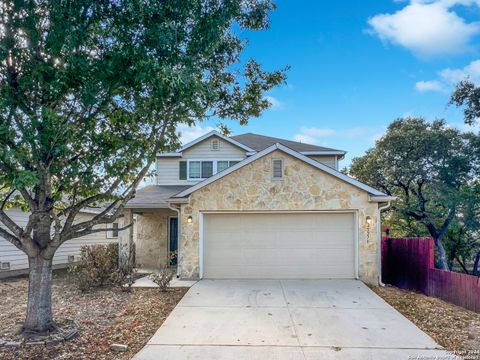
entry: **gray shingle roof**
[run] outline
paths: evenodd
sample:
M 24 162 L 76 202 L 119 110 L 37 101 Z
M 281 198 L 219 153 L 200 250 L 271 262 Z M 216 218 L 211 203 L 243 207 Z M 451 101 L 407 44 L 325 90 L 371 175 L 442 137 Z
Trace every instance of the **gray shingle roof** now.
M 260 151 L 276 143 L 279 143 L 289 148 L 298 152 L 313 151 L 342 151 L 340 150 L 334 149 L 320 146 L 307 144 L 299 142 L 266 136 L 250 133 L 243 134 L 230 137 L 231 138 L 255 150 L 256 151 Z
M 187 189 L 193 185 L 150 185 L 143 188 L 139 189 L 136 193 L 135 197 L 126 204 L 126 208 L 169 208 L 166 200 L 175 195 Z

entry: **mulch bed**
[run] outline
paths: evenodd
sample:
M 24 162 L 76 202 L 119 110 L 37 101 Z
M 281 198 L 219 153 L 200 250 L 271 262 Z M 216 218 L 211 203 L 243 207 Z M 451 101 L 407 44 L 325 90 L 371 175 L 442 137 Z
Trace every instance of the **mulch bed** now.
M 130 292 L 123 292 L 116 288 L 104 288 L 89 292 L 83 293 L 77 289 L 64 271 L 54 274 L 53 291 L 53 310 L 55 319 L 66 319 L 77 320 L 80 325 L 80 334 L 77 338 L 61 344 L 47 346 L 27 346 L 17 349 L 0 348 L 0 359 L 129 359 L 142 348 L 163 322 L 184 295 L 188 289 L 184 288 L 175 288 L 163 293 L 156 289 L 134 289 Z M 8 336 L 21 326 L 25 316 L 28 282 L 26 278 L 0 280 L 0 339 Z M 123 353 L 112 352 L 109 346 L 114 343 L 124 344 L 128 345 L 128 351 Z
M 480 313 L 476 313 L 433 297 L 429 297 L 415 292 L 404 290 L 391 286 L 384 287 L 371 287 L 375 292 L 422 330 L 429 335 L 439 344 L 448 350 L 460 354 L 480 354 Z

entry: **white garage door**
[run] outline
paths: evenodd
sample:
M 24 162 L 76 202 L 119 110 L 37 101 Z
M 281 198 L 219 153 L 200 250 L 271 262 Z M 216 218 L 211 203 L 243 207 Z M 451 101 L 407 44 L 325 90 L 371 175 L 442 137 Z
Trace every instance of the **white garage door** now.
M 215 279 L 310 279 L 333 278 L 355 278 L 355 268 L 354 215 L 350 213 L 312 213 L 250 214 L 204 214 L 204 248 L 203 277 Z

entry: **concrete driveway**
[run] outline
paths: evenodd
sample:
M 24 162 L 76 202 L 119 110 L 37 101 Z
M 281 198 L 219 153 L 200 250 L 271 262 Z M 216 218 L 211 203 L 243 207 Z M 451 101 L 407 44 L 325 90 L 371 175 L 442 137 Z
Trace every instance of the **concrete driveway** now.
M 133 359 L 139 360 L 176 359 L 256 359 L 287 359 L 292 360 L 309 359 L 412 359 L 448 355 L 432 339 L 385 302 L 360 281 L 350 280 L 287 280 L 283 281 L 255 280 L 202 280 L 192 287 L 148 343 Z

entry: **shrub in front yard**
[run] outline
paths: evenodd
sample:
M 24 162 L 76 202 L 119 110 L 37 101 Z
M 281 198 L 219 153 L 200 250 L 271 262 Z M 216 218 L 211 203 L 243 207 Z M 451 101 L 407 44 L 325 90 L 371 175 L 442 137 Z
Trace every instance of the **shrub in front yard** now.
M 81 254 L 79 263 L 69 267 L 69 273 L 73 274 L 80 290 L 85 291 L 90 289 L 112 284 L 115 282 L 117 275 L 116 273 L 118 269 L 118 244 L 114 243 L 106 245 L 97 245 L 83 246 L 81 249 Z
M 170 282 L 174 276 L 174 272 L 170 269 L 166 268 L 163 269 L 159 271 L 161 272 L 151 274 L 148 276 L 153 282 L 159 286 L 159 290 L 162 291 L 166 291 Z

